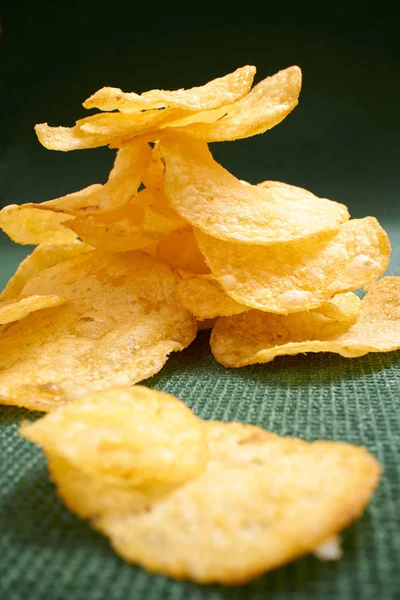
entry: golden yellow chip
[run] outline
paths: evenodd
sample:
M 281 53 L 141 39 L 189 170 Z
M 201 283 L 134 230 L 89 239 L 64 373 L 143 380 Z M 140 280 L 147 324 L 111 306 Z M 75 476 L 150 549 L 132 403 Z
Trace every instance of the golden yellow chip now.
M 105 185 L 95 184 L 77 192 L 55 199 L 38 204 L 30 203 L 22 205 L 11 205 L 4 208 L 0 213 L 0 228 L 16 242 L 23 244 L 67 243 L 76 238 L 76 234 L 69 228 L 65 228 L 65 221 L 70 220 L 72 216 L 99 214 L 104 214 L 122 207 L 136 194 L 141 182 L 142 176 L 150 158 L 150 148 L 146 143 L 138 141 L 118 151 L 113 168 Z
M 142 196 L 147 193 L 148 199 L 143 203 L 144 209 L 144 228 L 149 231 L 158 231 L 166 233 L 171 233 L 177 229 L 181 229 L 187 225 L 186 221 L 174 210 L 165 195 L 163 177 L 164 167 L 159 150 L 159 144 L 157 143 L 152 150 L 150 160 L 148 166 L 143 175 L 143 183 L 147 188 L 140 193 Z
M 121 147 L 132 142 L 136 136 L 155 131 L 164 124 L 168 124 L 187 115 L 187 111 L 173 109 L 166 111 L 153 111 L 129 115 L 117 113 L 97 114 L 78 120 L 74 127 L 51 127 L 47 123 L 37 124 L 35 130 L 40 143 L 48 149 L 62 151 L 69 151 L 110 145 L 114 147 Z M 155 137 L 150 134 L 150 138 Z
M 10 205 L 3 208 L 0 212 L 0 228 L 14 241 L 22 245 L 29 244 L 63 244 L 71 242 L 76 238 L 76 234 L 69 229 L 64 227 L 63 224 L 66 220 L 71 219 L 69 215 L 48 210 L 40 210 L 37 205 L 31 203 L 24 205 Z
M 157 248 L 155 256 L 175 270 L 180 269 L 194 273 L 203 274 L 210 272 L 199 249 L 191 227 L 174 232 L 160 241 Z
M 313 310 L 318 312 L 326 317 L 336 321 L 353 321 L 359 316 L 361 305 L 361 300 L 355 293 L 351 292 L 336 295 L 331 299 L 326 301 L 318 307 Z
M 179 269 L 178 273 L 181 279 L 178 285 L 178 294 L 183 305 L 190 312 L 199 320 L 204 320 L 213 319 L 219 316 L 229 316 L 241 313 L 249 309 L 245 306 L 240 304 L 228 296 L 217 281 L 210 275 L 199 275 L 185 271 Z
M 400 348 L 400 277 L 385 277 L 374 284 L 361 302 L 361 310 L 358 318 L 355 322 L 333 321 L 316 312 L 305 312 L 287 315 L 278 315 L 252 310 L 241 315 L 222 318 L 217 321 L 211 337 L 211 349 L 216 359 L 222 364 L 228 367 L 238 367 L 252 364 L 268 362 L 281 355 L 291 355 L 309 352 L 333 352 L 349 358 L 361 356 L 371 352 L 387 352 Z
M 180 136 L 172 133 L 160 140 L 160 153 L 165 162 L 164 184 L 167 197 L 174 209 L 187 221 L 210 235 L 225 240 L 253 244 L 268 244 L 302 239 L 322 233 L 336 230 L 338 226 L 349 218 L 348 210 L 344 205 L 317 197 L 303 189 L 279 184 L 276 189 L 257 186 L 245 185 L 214 160 L 205 142 L 194 140 L 187 136 Z
M 162 161 L 158 141 L 152 149 L 148 165 L 143 175 L 143 183 L 153 196 L 157 197 L 161 196 L 163 200 L 165 196 L 164 191 L 163 175 L 164 171 L 164 165 Z
M 178 274 L 181 280 L 178 284 L 178 294 L 183 305 L 190 312 L 199 320 L 212 320 L 220 316 L 230 316 L 243 313 L 250 308 L 237 302 L 227 295 L 227 294 L 211 274 L 201 275 L 180 270 Z M 343 294 L 338 294 L 331 299 L 324 302 L 313 310 L 331 319 L 338 321 L 353 321 L 359 316 L 361 299 L 351 291 Z
M 84 215 L 65 222 L 64 226 L 71 228 L 82 240 L 94 247 L 109 252 L 125 252 L 152 246 L 165 236 L 186 225 L 179 215 L 170 207 L 166 199 L 164 203 L 160 198 L 155 198 L 147 189 L 143 189 L 122 209 L 118 209 L 105 215 Z
M 127 113 L 133 113 L 151 110 L 168 108 L 172 107 L 192 111 L 199 111 L 215 109 L 238 100 L 247 94 L 251 87 L 256 70 L 255 66 L 244 66 L 225 76 L 213 80 L 202 86 L 189 89 L 181 89 L 173 91 L 159 90 L 155 89 L 141 94 L 127 93 L 118 88 L 106 87 L 99 90 L 84 102 L 83 106 L 88 109 L 97 108 L 103 111 L 110 111 L 117 110 Z
M 57 306 L 66 302 L 65 298 L 55 295 L 31 295 L 31 296 L 11 298 L 6 300 L 0 300 L 0 325 L 6 324 L 15 321 L 22 319 L 31 313 L 42 309 Z
M 128 388 L 113 388 L 90 394 L 56 410 L 33 423 L 24 423 L 21 428 L 21 434 L 42 447 L 52 466 L 52 472 L 60 493 L 71 509 L 83 516 L 93 517 L 110 509 L 114 512 L 122 508 L 110 502 L 119 493 L 128 498 L 132 491 L 128 510 L 132 510 L 139 493 L 153 498 L 157 495 L 164 495 L 173 488 L 199 475 L 204 471 L 208 458 L 208 448 L 202 421 L 195 416 L 183 402 L 165 393 L 139 386 Z M 95 485 L 104 487 L 101 496 L 90 493 Z M 84 488 L 80 483 L 83 479 L 89 486 Z M 74 472 L 76 481 L 70 483 Z M 79 486 L 81 493 L 78 497 L 76 490 Z
M 98 106 L 104 110 L 111 110 L 110 105 L 128 114 L 113 113 L 93 115 L 77 121 L 75 127 L 51 127 L 46 123 L 36 125 L 35 129 L 40 142 L 48 149 L 65 151 L 102 146 L 110 144 L 114 147 L 120 147 L 131 141 L 137 135 L 153 131 L 197 113 L 202 115 L 204 111 L 232 103 L 245 95 L 251 87 L 256 67 L 246 66 L 225 77 L 214 80 L 204 86 L 190 90 L 178 90 L 171 92 L 155 90 L 139 95 L 132 93 L 125 94 L 117 88 L 102 88 L 84 103 L 86 108 Z
M 108 388 L 117 385 L 130 385 L 147 378 L 160 370 L 171 352 L 181 350 L 193 340 L 196 332 L 196 321 L 180 304 L 176 290 L 176 279 L 172 271 L 165 265 L 144 253 L 108 254 L 92 250 L 42 271 L 27 282 L 21 294 L 58 295 L 66 298 L 68 302 L 61 306 L 36 312 L 17 322 L 0 327 L 0 403 L 11 404 L 42 410 L 48 410 L 92 391 Z
M 39 246 L 21 262 L 16 272 L 8 282 L 4 290 L 0 295 L 1 300 L 13 298 L 20 295 L 22 290 L 29 280 L 45 269 L 65 260 L 79 255 L 92 249 L 91 247 L 77 240 L 73 240 L 72 242 L 61 244 L 52 245 L 48 244 Z
M 204 423 L 207 433 L 210 457 L 206 471 L 197 478 L 172 491 L 168 496 L 152 503 L 145 511 L 108 512 L 94 520 L 94 526 L 107 535 L 116 551 L 130 562 L 138 563 L 151 571 L 160 572 L 176 578 L 189 578 L 204 583 L 239 584 L 312 551 L 359 516 L 363 512 L 377 485 L 380 474 L 379 463 L 365 449 L 345 444 L 326 441 L 310 443 L 294 438 L 282 438 L 256 427 L 234 423 Z
M 219 240 L 208 235 L 199 230 L 195 232 L 198 244 L 213 275 L 222 286 L 228 295 L 241 304 L 264 311 L 284 314 L 315 308 L 336 294 L 356 289 L 373 281 L 383 273 L 388 266 L 390 255 L 390 245 L 388 237 L 375 218 L 369 217 L 362 219 L 352 220 L 342 224 L 337 233 L 317 239 L 268 246 L 246 245 Z
M 300 67 L 293 66 L 265 79 L 258 84 L 244 97 L 230 106 L 226 106 L 218 110 L 210 112 L 205 115 L 198 115 L 196 123 L 189 117 L 184 119 L 181 123 L 174 123 L 175 126 L 191 136 L 209 142 L 226 141 L 244 138 L 263 133 L 279 123 L 296 107 L 301 88 L 302 77 Z

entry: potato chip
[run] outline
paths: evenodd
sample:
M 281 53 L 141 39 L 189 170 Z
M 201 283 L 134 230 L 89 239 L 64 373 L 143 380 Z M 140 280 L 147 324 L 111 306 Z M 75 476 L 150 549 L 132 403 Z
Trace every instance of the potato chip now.
M 151 498 L 167 492 L 204 472 L 208 458 L 208 448 L 202 421 L 195 416 L 184 403 L 168 394 L 140 386 L 128 388 L 114 388 L 90 394 L 56 410 L 33 423 L 24 423 L 20 431 L 23 436 L 41 446 L 50 462 L 54 479 L 58 485 L 60 494 L 71 508 L 83 516 L 93 517 L 97 514 L 122 509 L 116 504 L 111 504 L 113 497 L 120 494 L 127 497 L 129 511 L 141 497 L 137 493 Z M 97 483 L 102 488 L 101 496 L 89 493 Z M 89 484 L 88 488 L 80 486 L 82 480 Z M 71 485 L 70 481 L 74 472 L 76 481 Z M 80 487 L 80 497 L 76 493 L 76 487 Z M 88 512 L 90 505 L 93 512 Z
M 21 294 L 58 295 L 69 300 L 65 305 L 36 312 L 17 322 L 0 326 L 0 403 L 11 404 L 42 410 L 48 410 L 92 391 L 108 388 L 117 385 L 130 385 L 147 378 L 160 370 L 171 352 L 181 350 L 193 340 L 196 332 L 196 321 L 180 304 L 176 290 L 176 279 L 170 268 L 146 254 L 139 252 L 112 254 L 90 251 L 46 269 L 28 281 Z
M 291 355 L 309 352 L 333 352 L 349 358 L 361 356 L 371 352 L 387 352 L 400 348 L 400 278 L 392 277 L 385 277 L 374 284 L 361 302 L 361 310 L 358 318 L 355 322 L 333 321 L 316 312 L 305 312 L 287 315 L 276 315 L 255 310 L 240 315 L 222 318 L 217 321 L 211 337 L 211 349 L 216 359 L 222 364 L 228 367 L 239 367 L 244 365 L 268 362 L 281 355 Z
M 178 294 L 183 305 L 190 312 L 199 320 L 212 320 L 220 316 L 230 316 L 243 313 L 250 308 L 231 299 L 211 274 L 199 275 L 185 271 L 179 269 L 178 273 L 181 280 L 178 284 Z M 351 291 L 347 293 L 338 294 L 331 299 L 326 301 L 313 310 L 331 319 L 339 321 L 349 321 L 354 320 L 359 316 L 361 299 Z
M 165 236 L 187 225 L 169 205 L 166 199 L 164 203 L 159 199 L 155 198 L 147 189 L 142 189 L 124 208 L 102 215 L 84 215 L 65 222 L 64 226 L 69 227 L 84 241 L 94 247 L 109 252 L 125 252 L 152 246 Z
M 225 76 L 213 80 L 202 86 L 189 89 L 180 89 L 173 91 L 159 90 L 155 89 L 141 94 L 127 93 L 118 88 L 106 87 L 99 90 L 84 102 L 83 106 L 88 109 L 97 108 L 103 111 L 110 111 L 117 110 L 127 113 L 133 113 L 157 109 L 163 109 L 172 107 L 192 111 L 199 111 L 215 109 L 234 102 L 240 99 L 248 93 L 251 87 L 256 70 L 255 66 L 244 66 Z
M 240 584 L 311 551 L 360 516 L 378 484 L 380 469 L 377 460 L 364 449 L 343 443 L 324 441 L 310 443 L 294 438 L 282 438 L 256 427 L 234 423 L 204 423 L 208 436 L 210 459 L 206 471 L 140 512 L 117 512 L 99 515 L 93 525 L 107 535 L 116 551 L 128 561 L 139 564 L 151 571 L 160 572 L 179 579 L 188 578 L 204 583 Z
M 155 256 L 175 270 L 180 269 L 194 273 L 203 274 L 210 272 L 199 249 L 191 227 L 188 227 L 175 232 L 161 240 L 157 247 Z
M 383 273 L 388 265 L 390 254 L 390 245 L 388 237 L 375 218 L 367 217 L 342 224 L 338 232 L 321 238 L 268 246 L 253 246 L 222 241 L 205 234 L 197 229 L 195 233 L 199 247 L 213 275 L 222 286 L 228 295 L 238 302 L 250 307 L 265 311 L 284 314 L 315 308 L 336 294 L 356 289 L 373 281 Z
M 23 245 L 30 244 L 63 244 L 71 242 L 76 238 L 76 234 L 69 229 L 64 227 L 63 224 L 66 220 L 70 219 L 69 215 L 46 210 L 38 209 L 39 205 L 30 203 L 25 205 L 9 205 L 3 208 L 0 212 L 0 227 L 13 241 Z
M 63 304 L 67 300 L 66 299 L 56 295 L 47 295 L 45 296 L 35 295 L 24 297 L 18 297 L 5 300 L 0 300 L 0 325 L 6 324 L 23 318 L 35 311 Z
M 197 115 L 198 122 L 193 122 L 189 117 L 173 125 L 180 128 L 189 135 L 207 142 L 227 141 L 249 137 L 263 133 L 281 122 L 297 105 L 301 87 L 302 77 L 300 67 L 293 66 L 265 79 L 258 84 L 245 96 L 233 104 L 213 112 L 209 112 L 206 116 Z
M 74 193 L 55 199 L 38 204 L 30 203 L 22 205 L 14 205 L 6 206 L 0 213 L 0 228 L 16 242 L 23 244 L 67 243 L 76 238 L 76 234 L 70 229 L 65 227 L 65 222 L 71 219 L 70 215 L 81 215 L 104 214 L 124 206 L 136 194 L 141 182 L 142 176 L 148 162 L 150 154 L 150 147 L 145 142 L 136 142 L 118 151 L 113 168 L 110 173 L 107 183 L 103 185 L 95 184 Z
M 199 275 L 181 270 L 177 272 L 182 280 L 178 284 L 178 294 L 183 306 L 199 320 L 210 319 L 220 316 L 228 316 L 242 313 L 249 308 L 238 303 L 227 295 L 218 282 L 214 279 L 212 275 Z
M 159 143 L 156 143 L 152 149 L 148 165 L 143 175 L 143 183 L 153 196 L 160 197 L 164 200 L 165 196 L 164 189 L 163 175 L 164 171 L 164 165 L 162 161 L 159 147 Z
M 133 115 L 128 115 L 117 113 L 97 114 L 78 120 L 74 127 L 52 127 L 45 123 L 35 125 L 35 131 L 40 142 L 46 149 L 61 151 L 69 151 L 81 149 L 92 148 L 109 145 L 115 148 L 123 146 L 132 142 L 136 136 L 155 131 L 163 125 L 169 124 L 187 115 L 187 111 L 173 109 L 165 111 L 154 111 L 141 113 Z M 150 135 L 150 139 L 155 136 Z
M 0 299 L 3 300 L 18 296 L 29 280 L 45 269 L 65 260 L 79 255 L 93 249 L 79 240 L 74 240 L 69 243 L 52 245 L 48 244 L 39 246 L 21 262 L 16 272 L 8 282 L 4 290 L 0 295 Z
M 146 187 L 147 193 L 143 190 L 140 194 L 148 193 L 152 200 L 145 203 L 145 212 L 144 227 L 150 231 L 161 231 L 167 233 L 171 233 L 175 230 L 180 229 L 187 226 L 187 222 L 174 210 L 165 195 L 163 177 L 164 167 L 159 150 L 158 142 L 152 149 L 149 164 L 143 175 L 143 183 Z
M 185 220 L 212 236 L 225 240 L 251 244 L 268 244 L 302 239 L 322 233 L 336 230 L 338 226 L 349 218 L 348 210 L 345 206 L 329 200 L 318 198 L 311 193 L 293 186 L 282 187 L 279 183 L 276 190 L 243 184 L 214 160 L 205 142 L 193 140 L 189 137 L 171 134 L 160 141 L 160 152 L 165 164 L 164 183 L 166 195 L 172 206 Z
M 361 305 L 361 300 L 354 292 L 349 292 L 335 295 L 332 299 L 326 301 L 318 307 L 313 310 L 318 312 L 328 318 L 338 321 L 350 321 L 354 320 L 359 316 Z
M 243 97 L 251 87 L 256 67 L 246 66 L 225 77 L 214 80 L 199 88 L 170 92 L 155 90 L 139 95 L 132 93 L 125 94 L 117 88 L 103 88 L 83 103 L 86 108 L 97 106 L 103 110 L 113 110 L 111 106 L 130 114 L 113 113 L 93 115 L 77 121 L 75 127 L 51 127 L 46 123 L 36 125 L 35 130 L 42 145 L 49 149 L 65 151 L 95 147 L 111 144 L 115 147 L 120 147 L 131 141 L 136 136 L 173 123 L 198 112 L 216 108 L 226 104 L 230 104 Z

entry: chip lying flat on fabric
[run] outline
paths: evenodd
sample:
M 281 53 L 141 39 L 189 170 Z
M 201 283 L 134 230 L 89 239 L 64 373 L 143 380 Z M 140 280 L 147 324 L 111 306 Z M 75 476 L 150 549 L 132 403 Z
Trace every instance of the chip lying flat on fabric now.
M 92 521 L 93 526 L 107 536 L 115 550 L 126 560 L 179 579 L 188 578 L 204 583 L 240 584 L 318 548 L 362 513 L 371 497 L 380 477 L 379 463 L 365 449 L 338 442 L 320 441 L 309 443 L 299 439 L 279 437 L 258 427 L 238 423 L 208 422 L 197 419 L 181 401 L 156 390 L 135 386 L 97 392 L 58 409 L 32 424 L 23 424 L 20 434 L 42 446 L 49 461 L 50 472 L 61 496 L 72 510 Z

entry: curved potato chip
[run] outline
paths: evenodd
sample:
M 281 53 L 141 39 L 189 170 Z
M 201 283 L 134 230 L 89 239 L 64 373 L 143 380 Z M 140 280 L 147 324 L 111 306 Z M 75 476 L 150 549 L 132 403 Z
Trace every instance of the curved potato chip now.
M 6 324 L 15 321 L 22 319 L 31 313 L 42 309 L 60 305 L 64 303 L 67 299 L 56 295 L 30 295 L 32 296 L 11 298 L 6 300 L 0 300 L 0 325 Z
M 390 243 L 387 235 L 374 217 L 368 217 L 343 223 L 338 232 L 322 238 L 267 246 L 253 246 L 223 241 L 207 235 L 199 230 L 194 231 L 200 249 L 213 275 L 222 286 L 228 295 L 241 304 L 264 311 L 284 314 L 315 308 L 338 293 L 356 289 L 377 279 L 387 268 L 390 256 Z
M 43 210 L 38 208 L 39 205 L 31 203 L 24 205 L 9 205 L 3 208 L 0 212 L 0 227 L 13 241 L 22 245 L 31 244 L 64 244 L 75 240 L 76 234 L 68 228 L 64 227 L 63 223 L 70 218 L 68 214 L 53 212 L 53 210 Z
M 97 108 L 103 111 L 110 111 L 117 110 L 127 113 L 131 113 L 171 107 L 194 111 L 210 110 L 232 103 L 246 95 L 250 90 L 256 70 L 255 66 L 244 66 L 225 76 L 213 80 L 202 86 L 172 91 L 160 90 L 155 89 L 141 94 L 131 93 L 125 93 L 120 88 L 105 87 L 97 91 L 84 102 L 83 106 L 88 109 Z
M 42 410 L 48 410 L 95 390 L 105 389 L 117 385 L 130 385 L 147 378 L 160 370 L 165 363 L 170 352 L 181 350 L 192 341 L 196 333 L 196 321 L 180 304 L 176 291 L 176 279 L 172 271 L 165 265 L 144 253 L 107 254 L 96 251 L 90 251 L 46 269 L 30 280 L 22 290 L 22 294 L 59 295 L 69 300 L 65 305 L 34 313 L 17 322 L 0 326 L 0 403 L 11 404 Z
M 84 241 L 94 247 L 109 252 L 125 252 L 148 247 L 156 243 L 163 237 L 185 226 L 185 222 L 168 204 L 166 198 L 164 203 L 159 199 L 155 198 L 147 189 L 142 189 L 122 210 L 118 209 L 105 215 L 86 215 L 64 222 L 65 226 L 70 228 Z
M 343 222 L 349 218 L 348 209 L 343 205 L 329 200 L 318 198 L 308 191 L 292 186 L 282 186 L 278 183 L 277 189 L 245 185 L 214 160 L 205 142 L 194 140 L 186 136 L 180 136 L 171 133 L 160 141 L 160 153 L 165 162 L 164 183 L 166 196 L 175 210 L 192 225 L 219 239 L 250 244 L 268 244 L 302 239 L 322 233 L 333 231 Z
M 186 111 L 172 109 L 167 111 L 157 111 L 140 113 L 133 115 L 126 115 L 118 113 L 97 114 L 78 120 L 74 127 L 53 127 L 45 123 L 35 125 L 35 131 L 40 142 L 46 149 L 61 151 L 69 151 L 110 145 L 114 147 L 120 147 L 133 142 L 136 136 L 153 131 L 165 124 L 169 124 L 187 115 Z
M 326 301 L 318 307 L 312 310 L 320 313 L 326 317 L 336 321 L 351 321 L 356 319 L 359 315 L 361 307 L 361 300 L 354 292 L 349 292 L 335 295 L 332 299 Z
M 108 180 L 105 185 L 95 184 L 66 196 L 38 204 L 30 203 L 22 205 L 11 205 L 4 208 L 0 213 L 0 226 L 10 238 L 19 243 L 24 244 L 67 243 L 76 238 L 76 234 L 69 227 L 65 228 L 65 222 L 71 219 L 70 215 L 75 216 L 97 214 L 104 214 L 122 207 L 136 194 L 141 182 L 143 172 L 147 165 L 150 153 L 150 147 L 144 142 L 137 142 L 121 149 L 117 153 L 113 168 L 110 173 Z
M 179 579 L 188 578 L 204 583 L 240 584 L 311 551 L 348 525 L 363 512 L 379 481 L 380 468 L 376 459 L 363 448 L 337 442 L 322 441 L 310 443 L 294 438 L 282 438 L 254 426 L 231 423 L 205 423 L 210 453 L 208 468 L 197 478 L 174 490 L 166 497 L 152 503 L 146 511 L 102 514 L 94 522 L 94 526 L 108 536 L 114 549 L 127 560 L 141 565 L 151 571 L 160 572 Z
M 243 314 L 219 319 L 214 327 L 211 338 L 211 349 L 217 361 L 228 367 L 238 367 L 252 364 L 269 362 L 277 356 L 311 352 L 333 352 L 349 358 L 361 356 L 371 352 L 387 352 L 400 348 L 400 278 L 392 277 L 385 277 L 374 284 L 361 302 L 361 310 L 358 318 L 354 323 L 332 321 L 315 312 L 305 312 L 288 315 L 276 315 L 253 310 Z
M 77 121 L 74 127 L 50 127 L 47 123 L 37 124 L 35 130 L 41 144 L 49 149 L 65 151 L 97 147 L 110 144 L 114 147 L 120 147 L 130 142 L 136 136 L 173 123 L 197 112 L 234 102 L 248 92 L 251 86 L 255 71 L 255 67 L 244 67 L 227 76 L 213 81 L 200 88 L 189 90 L 178 90 L 174 92 L 166 92 L 159 90 L 153 90 L 140 96 L 135 94 L 125 94 L 117 88 L 102 88 L 84 103 L 85 107 L 96 106 L 97 100 L 103 106 L 113 102 L 121 106 L 122 111 L 126 111 L 131 114 L 114 113 L 93 115 Z M 170 102 L 165 110 L 159 110 L 154 104 L 161 103 Z
M 208 319 L 212 320 L 221 316 L 230 316 L 248 311 L 249 307 L 239 303 L 229 297 L 212 275 L 200 275 L 181 270 L 177 272 L 181 280 L 178 284 L 178 294 L 183 305 L 190 312 L 200 321 Z M 328 318 L 338 321 L 349 321 L 354 320 L 359 316 L 361 299 L 351 291 L 347 293 L 338 294 L 331 299 L 326 301 L 316 308 L 312 309 Z
M 242 313 L 250 309 L 229 297 L 212 275 L 199 275 L 185 271 L 179 269 L 178 273 L 181 279 L 178 284 L 178 295 L 183 306 L 199 320 L 212 319 L 219 316 L 229 316 Z
M 189 228 L 179 230 L 164 238 L 159 242 L 155 256 L 175 270 L 180 269 L 194 273 L 203 274 L 210 272 L 199 249 L 193 233 L 193 228 Z
M 191 122 L 190 117 L 181 122 L 175 123 L 175 127 L 180 129 L 189 135 L 207 142 L 227 141 L 249 137 L 263 133 L 277 125 L 297 106 L 302 82 L 302 76 L 300 68 L 296 66 L 292 66 L 265 79 L 255 86 L 248 94 L 238 101 L 215 112 L 207 114 L 207 120 L 198 114 L 198 122 Z
M 93 249 L 79 240 L 73 240 L 72 242 L 61 244 L 52 245 L 48 244 L 36 247 L 31 254 L 26 257 L 20 264 L 15 274 L 11 277 L 2 293 L 0 295 L 1 300 L 12 298 L 18 296 L 29 280 L 45 269 L 65 260 L 79 255 Z
M 105 184 L 93 190 L 93 193 L 77 202 L 72 200 L 74 194 L 61 198 L 45 202 L 35 206 L 39 208 L 48 209 L 73 215 L 108 213 L 126 205 L 132 197 L 136 194 L 141 182 L 143 173 L 147 166 L 150 156 L 150 148 L 145 142 L 137 141 L 117 151 L 113 167 Z M 82 192 L 77 192 L 77 196 Z
M 20 431 L 23 436 L 42 446 L 48 458 L 61 459 L 78 471 L 103 481 L 113 487 L 138 490 L 144 492 L 157 486 L 171 489 L 199 475 L 205 468 L 208 458 L 208 448 L 202 423 L 183 402 L 168 394 L 140 386 L 128 388 L 114 388 L 90 394 L 56 410 L 33 423 L 24 423 Z

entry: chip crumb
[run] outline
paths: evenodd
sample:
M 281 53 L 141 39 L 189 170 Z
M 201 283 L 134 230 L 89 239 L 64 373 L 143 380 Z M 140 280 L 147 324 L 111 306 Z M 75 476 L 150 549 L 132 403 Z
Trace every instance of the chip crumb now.
M 313 554 L 319 559 L 323 561 L 328 561 L 339 560 L 343 555 L 343 551 L 341 547 L 341 540 L 340 536 L 336 535 L 330 538 L 321 544 L 314 550 Z

